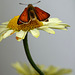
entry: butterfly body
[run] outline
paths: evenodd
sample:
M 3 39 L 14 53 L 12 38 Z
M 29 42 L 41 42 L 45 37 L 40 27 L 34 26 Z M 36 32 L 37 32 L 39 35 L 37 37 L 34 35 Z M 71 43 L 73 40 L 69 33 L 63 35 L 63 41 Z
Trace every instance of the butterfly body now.
M 31 5 L 33 4 L 29 4 L 28 7 L 28 15 L 30 20 L 36 18 L 35 13 L 35 8 Z
M 30 3 L 27 8 L 26 7 L 20 16 L 17 22 L 18 25 L 26 23 L 24 24 L 26 24 L 30 22 L 32 20 L 38 19 L 39 21 L 43 21 L 48 19 L 50 15 L 51 14 L 49 14 L 46 12 L 37 7 L 33 7 L 32 3 L 31 5 Z

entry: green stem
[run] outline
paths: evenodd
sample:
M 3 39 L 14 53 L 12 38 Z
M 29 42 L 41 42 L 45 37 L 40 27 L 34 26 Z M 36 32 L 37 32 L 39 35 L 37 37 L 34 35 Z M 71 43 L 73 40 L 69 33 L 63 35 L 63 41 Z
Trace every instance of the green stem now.
M 33 67 L 40 75 L 44 75 L 44 73 L 37 67 L 32 58 L 29 50 L 28 44 L 27 40 L 28 42 L 27 37 L 28 33 L 27 33 L 24 40 L 23 41 L 25 52 L 28 59 L 30 63 Z

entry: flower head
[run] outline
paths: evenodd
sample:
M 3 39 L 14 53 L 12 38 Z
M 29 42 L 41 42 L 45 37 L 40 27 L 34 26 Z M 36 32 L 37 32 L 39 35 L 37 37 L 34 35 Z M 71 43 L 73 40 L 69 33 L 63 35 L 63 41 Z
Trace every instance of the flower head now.
M 16 33 L 16 38 L 19 42 L 20 41 L 26 37 L 24 36 L 28 33 L 26 32 L 30 32 L 34 37 L 38 38 L 40 34 L 39 30 L 42 30 L 47 32 L 51 34 L 55 34 L 55 31 L 52 29 L 56 29 L 67 30 L 66 28 L 70 26 L 69 25 L 62 23 L 62 21 L 57 18 L 49 18 L 49 21 L 47 22 L 38 21 L 37 19 L 33 20 L 32 20 L 27 24 L 23 24 L 19 25 L 18 26 L 17 21 L 19 17 L 20 16 L 15 16 L 14 18 L 7 22 L 2 23 L 2 25 L 0 25 L 0 40 L 1 42 L 3 38 L 4 39 L 9 36 L 15 33 Z
M 43 65 L 36 65 L 40 68 L 38 69 L 41 69 L 45 75 L 67 75 L 73 71 L 70 69 L 63 69 L 65 68 L 61 69 L 59 68 L 54 66 L 50 66 L 47 68 Z M 24 75 L 40 75 L 35 71 L 37 70 L 33 70 L 35 69 L 31 66 L 29 66 L 25 64 L 21 64 L 18 62 L 16 62 L 16 63 L 12 65 L 17 71 L 19 74 Z

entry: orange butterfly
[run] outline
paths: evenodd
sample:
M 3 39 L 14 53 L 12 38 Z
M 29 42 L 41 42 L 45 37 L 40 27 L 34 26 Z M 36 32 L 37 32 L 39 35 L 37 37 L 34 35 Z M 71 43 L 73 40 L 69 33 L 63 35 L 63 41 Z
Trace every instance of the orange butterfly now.
M 44 21 L 48 19 L 50 15 L 50 14 L 44 11 L 37 7 L 33 7 L 32 3 L 31 5 L 30 3 L 27 8 L 26 7 L 20 16 L 17 22 L 18 25 L 25 23 L 25 24 L 29 22 L 30 20 L 34 20 L 36 18 L 40 21 Z

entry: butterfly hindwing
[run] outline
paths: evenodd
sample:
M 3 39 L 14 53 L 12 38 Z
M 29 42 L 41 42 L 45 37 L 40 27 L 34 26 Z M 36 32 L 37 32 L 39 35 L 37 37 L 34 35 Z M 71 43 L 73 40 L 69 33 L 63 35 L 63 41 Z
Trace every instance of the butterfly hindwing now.
M 37 18 L 39 21 L 43 21 L 47 19 L 48 17 L 49 19 L 49 16 L 51 15 L 37 7 L 35 7 L 35 13 L 37 17 Z
M 23 24 L 18 18 L 17 24 L 19 24 L 17 25 Z
M 24 23 L 28 23 L 29 22 L 28 13 L 28 9 L 26 7 L 25 9 L 20 16 L 17 23 L 18 25 Z

